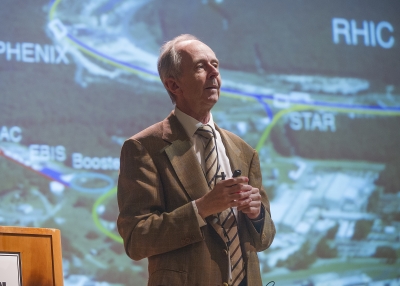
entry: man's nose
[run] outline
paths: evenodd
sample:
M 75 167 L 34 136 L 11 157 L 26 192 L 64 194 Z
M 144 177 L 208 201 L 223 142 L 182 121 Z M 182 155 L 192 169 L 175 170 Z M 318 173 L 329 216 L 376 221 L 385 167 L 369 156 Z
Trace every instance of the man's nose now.
M 218 68 L 213 65 L 210 65 L 208 77 L 211 79 L 217 77 L 219 74 L 219 72 Z

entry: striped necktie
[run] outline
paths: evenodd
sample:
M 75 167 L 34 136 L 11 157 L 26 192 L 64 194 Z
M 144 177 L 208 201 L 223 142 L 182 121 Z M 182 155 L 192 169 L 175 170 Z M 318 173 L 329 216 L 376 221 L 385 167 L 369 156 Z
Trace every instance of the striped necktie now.
M 230 285 L 234 286 L 239 285 L 245 276 L 245 270 L 241 247 L 238 233 L 238 229 L 235 215 L 232 208 L 229 208 L 218 215 L 219 219 L 225 238 L 229 251 L 231 266 L 232 281 Z
M 201 137 L 205 138 L 204 156 L 205 164 L 204 169 L 206 180 L 211 191 L 216 183 L 217 176 L 220 169 L 220 166 L 218 160 L 218 154 L 215 142 L 215 136 L 214 131 L 210 125 L 203 125 L 197 129 L 196 134 L 200 135 Z
M 245 276 L 245 271 L 241 248 L 238 233 L 236 218 L 231 207 L 230 208 L 218 214 L 219 222 L 223 232 L 223 238 L 228 246 L 230 258 L 231 270 L 232 279 L 230 285 L 234 286 L 239 285 Z M 203 125 L 197 129 L 196 133 L 204 138 L 206 142 L 204 148 L 205 170 L 205 174 L 208 185 L 211 191 L 212 190 L 217 180 L 217 176 L 220 169 L 217 148 L 215 142 L 215 135 L 214 131 L 210 125 Z

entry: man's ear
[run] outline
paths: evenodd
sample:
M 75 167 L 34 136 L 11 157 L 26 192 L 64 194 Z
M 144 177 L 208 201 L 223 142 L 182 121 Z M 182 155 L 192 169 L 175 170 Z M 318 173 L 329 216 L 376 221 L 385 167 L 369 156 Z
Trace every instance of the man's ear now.
M 170 77 L 164 80 L 164 84 L 165 88 L 173 94 L 175 95 L 179 95 L 181 91 L 179 86 L 175 78 Z

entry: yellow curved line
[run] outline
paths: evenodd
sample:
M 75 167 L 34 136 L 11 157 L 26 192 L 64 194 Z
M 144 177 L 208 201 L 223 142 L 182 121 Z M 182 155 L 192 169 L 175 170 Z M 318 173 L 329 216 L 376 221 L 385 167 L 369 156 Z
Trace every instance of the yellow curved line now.
M 159 79 L 159 77 L 130 67 L 121 64 L 103 57 L 94 53 L 78 44 L 71 40 L 71 39 L 67 38 L 68 41 L 84 53 L 100 61 L 106 62 L 107 63 L 115 67 L 122 69 L 126 71 L 146 78 L 150 78 L 154 80 Z
M 92 218 L 95 224 L 100 231 L 113 240 L 119 243 L 123 243 L 123 239 L 118 235 L 105 228 L 100 221 L 99 216 L 98 218 L 97 208 L 107 199 L 113 195 L 117 192 L 117 187 L 114 187 L 114 188 L 110 190 L 106 193 L 99 197 L 95 202 L 92 208 Z
M 127 66 L 121 64 L 103 57 L 94 53 L 82 46 L 76 43 L 72 40 L 68 38 L 65 39 L 67 39 L 69 43 L 73 45 L 84 53 L 98 60 L 109 64 L 115 67 L 122 69 L 126 71 L 146 78 L 157 79 L 158 79 L 158 76 L 147 73 Z M 62 0 L 56 0 L 50 8 L 49 17 L 50 20 L 53 20 L 56 10 L 61 1 Z
M 57 7 L 61 1 L 62 0 L 56 0 L 51 7 L 49 13 L 49 19 L 52 20 L 53 20 L 55 11 Z
M 286 109 L 282 110 L 276 114 L 273 118 L 272 122 L 268 125 L 261 136 L 260 140 L 259 141 L 256 146 L 256 150 L 259 151 L 264 143 L 268 137 L 273 126 L 277 123 L 280 118 L 286 114 L 291 112 L 294 111 L 294 108 L 290 108 L 292 109 Z M 309 107 L 305 108 L 307 107 L 299 108 L 301 107 L 295 109 L 300 110 L 305 110 L 309 109 Z
M 367 110 L 359 108 L 355 108 L 353 109 L 349 108 L 337 107 L 332 107 L 316 106 L 304 104 L 297 104 L 292 107 L 287 109 L 282 110 L 275 115 L 272 121 L 266 128 L 261 136 L 261 137 L 257 144 L 255 149 L 259 152 L 261 148 L 264 144 L 268 137 L 272 129 L 279 119 L 286 114 L 294 111 L 309 110 L 329 110 L 342 113 L 354 113 L 369 114 L 385 116 L 400 116 L 400 111 L 394 111 L 372 110 Z M 273 100 L 267 100 L 272 101 Z

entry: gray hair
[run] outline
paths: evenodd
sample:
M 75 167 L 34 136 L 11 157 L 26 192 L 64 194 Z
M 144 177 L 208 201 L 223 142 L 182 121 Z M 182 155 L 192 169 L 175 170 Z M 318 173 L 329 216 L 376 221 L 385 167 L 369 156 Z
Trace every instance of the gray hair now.
M 181 76 L 182 72 L 181 67 L 181 56 L 179 52 L 177 52 L 175 48 L 176 44 L 184 41 L 195 40 L 199 40 L 195 36 L 188 34 L 183 34 L 178 36 L 171 40 L 163 44 L 160 49 L 160 53 L 157 64 L 158 72 L 161 80 L 163 84 L 165 79 L 172 77 L 172 78 L 177 79 Z M 174 95 L 168 89 L 167 91 L 172 101 L 175 105 L 175 100 Z

